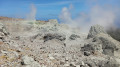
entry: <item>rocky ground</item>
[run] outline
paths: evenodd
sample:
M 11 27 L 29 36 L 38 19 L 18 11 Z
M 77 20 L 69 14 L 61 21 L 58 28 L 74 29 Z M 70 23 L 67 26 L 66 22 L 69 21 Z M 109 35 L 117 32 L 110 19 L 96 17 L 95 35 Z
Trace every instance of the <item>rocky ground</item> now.
M 71 28 L 64 24 L 59 24 L 58 25 L 57 20 L 49 20 L 48 22 L 44 22 L 40 23 L 36 22 L 35 24 L 21 24 L 22 27 L 18 28 L 15 28 L 19 26 L 17 24 L 12 27 L 11 26 L 9 30 L 9 26 L 5 25 L 4 23 L 0 23 L 0 63 L 1 67 L 120 67 L 120 42 L 119 42 L 115 40 L 109 35 L 105 32 L 103 27 L 99 25 L 95 25 L 91 27 L 89 33 L 87 34 L 82 34 L 79 30 L 75 28 Z

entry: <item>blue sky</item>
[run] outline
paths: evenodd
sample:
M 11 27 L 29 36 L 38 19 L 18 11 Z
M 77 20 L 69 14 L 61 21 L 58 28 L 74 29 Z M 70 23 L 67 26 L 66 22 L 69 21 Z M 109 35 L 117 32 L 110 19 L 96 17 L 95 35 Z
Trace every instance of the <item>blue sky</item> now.
M 91 6 L 97 4 L 101 5 L 102 6 L 106 4 L 111 4 L 109 5 L 118 6 L 119 8 L 120 4 L 119 6 L 120 1 L 118 0 L 0 0 L 0 16 L 16 17 L 23 18 L 27 15 L 26 14 L 30 12 L 30 5 L 33 4 L 35 5 L 37 9 L 36 18 L 42 20 L 50 19 L 54 19 L 58 18 L 59 13 L 60 14 L 63 7 L 69 7 L 70 4 L 72 4 L 74 8 L 73 8 L 72 12 L 73 16 L 77 16 L 80 12 L 85 12 L 87 13 L 90 9 Z

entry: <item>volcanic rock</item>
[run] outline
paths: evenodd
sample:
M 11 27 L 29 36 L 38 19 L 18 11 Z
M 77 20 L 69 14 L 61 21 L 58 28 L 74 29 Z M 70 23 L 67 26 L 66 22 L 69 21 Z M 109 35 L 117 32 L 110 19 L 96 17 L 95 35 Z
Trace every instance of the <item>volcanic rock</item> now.
M 87 37 L 88 39 L 91 38 L 100 33 L 105 33 L 106 35 L 106 33 L 103 27 L 99 25 L 94 25 L 93 27 L 92 25 L 89 31 L 89 33 Z

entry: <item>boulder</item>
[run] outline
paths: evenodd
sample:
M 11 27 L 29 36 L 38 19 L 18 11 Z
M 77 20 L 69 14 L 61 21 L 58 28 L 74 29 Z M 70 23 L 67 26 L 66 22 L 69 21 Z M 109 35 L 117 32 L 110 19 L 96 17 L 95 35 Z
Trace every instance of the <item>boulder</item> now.
M 120 42 L 117 41 L 107 34 L 101 33 L 97 35 L 93 38 L 96 39 L 97 39 L 97 42 L 99 39 L 99 43 L 101 43 L 103 51 L 103 55 L 104 54 L 112 56 L 116 56 L 120 57 Z
M 84 55 L 84 56 L 88 56 L 92 54 L 92 53 L 95 49 L 94 48 L 91 44 L 85 44 L 82 48 L 81 46 L 81 50 Z
M 85 46 L 84 45 L 84 49 L 88 49 L 86 50 L 89 51 L 91 50 L 91 47 L 95 49 L 94 50 L 98 49 L 98 51 L 101 50 L 99 51 L 106 55 L 113 56 L 115 56 L 120 57 L 120 42 L 119 42 L 114 39 L 109 35 L 106 33 L 103 27 L 99 25 L 96 25 L 91 27 L 87 38 L 90 39 L 88 38 L 92 38 L 93 39 L 92 43 L 93 41 L 92 45 L 91 42 L 89 45 Z
M 65 35 L 55 34 L 47 34 L 42 38 L 44 38 L 44 42 L 49 40 L 56 39 L 62 41 L 64 41 L 66 39 Z
M 88 43 L 90 44 L 85 44 L 82 48 L 81 46 L 81 51 L 85 53 L 83 54 L 86 56 L 88 56 L 95 53 L 96 52 L 102 53 L 103 49 L 102 51 L 102 45 L 98 43 Z
M 33 58 L 29 57 L 26 55 L 27 56 L 23 56 L 22 59 L 21 65 L 25 65 L 27 67 L 41 67 L 39 63 L 34 60 Z
M 69 38 L 70 40 L 74 40 L 78 38 L 80 38 L 80 36 L 75 34 L 72 34 Z
M 120 63 L 116 61 L 117 60 L 113 57 L 114 58 L 110 58 L 108 62 L 106 64 L 105 63 L 103 67 L 120 67 Z
M 84 54 L 84 56 L 89 56 L 91 53 L 89 51 L 85 51 Z

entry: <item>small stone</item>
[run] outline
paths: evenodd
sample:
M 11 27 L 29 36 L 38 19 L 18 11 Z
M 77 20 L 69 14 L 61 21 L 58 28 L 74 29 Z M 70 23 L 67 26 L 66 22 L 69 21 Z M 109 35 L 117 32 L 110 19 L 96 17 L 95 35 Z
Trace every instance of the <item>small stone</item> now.
M 25 65 L 24 62 L 21 62 L 21 65 Z
M 76 67 L 75 64 L 75 62 L 71 62 L 70 65 L 70 67 Z
M 82 65 L 86 65 L 85 64 L 82 60 Z
M 75 65 L 75 67 L 80 67 L 80 65 Z
M 69 64 L 64 64 L 65 67 L 69 67 Z
M 64 62 L 62 61 L 60 61 L 60 65 L 64 65 Z
M 74 67 L 74 65 L 72 64 L 69 65 L 72 67 Z
M 68 58 L 66 56 L 65 61 L 68 61 Z
M 19 50 L 15 51 L 18 52 L 22 52 Z
M 90 52 L 86 51 L 84 53 L 85 56 L 89 56 L 90 54 Z
M 55 59 L 53 56 L 52 57 L 50 53 L 49 55 L 49 59 L 53 60 L 54 59 Z

